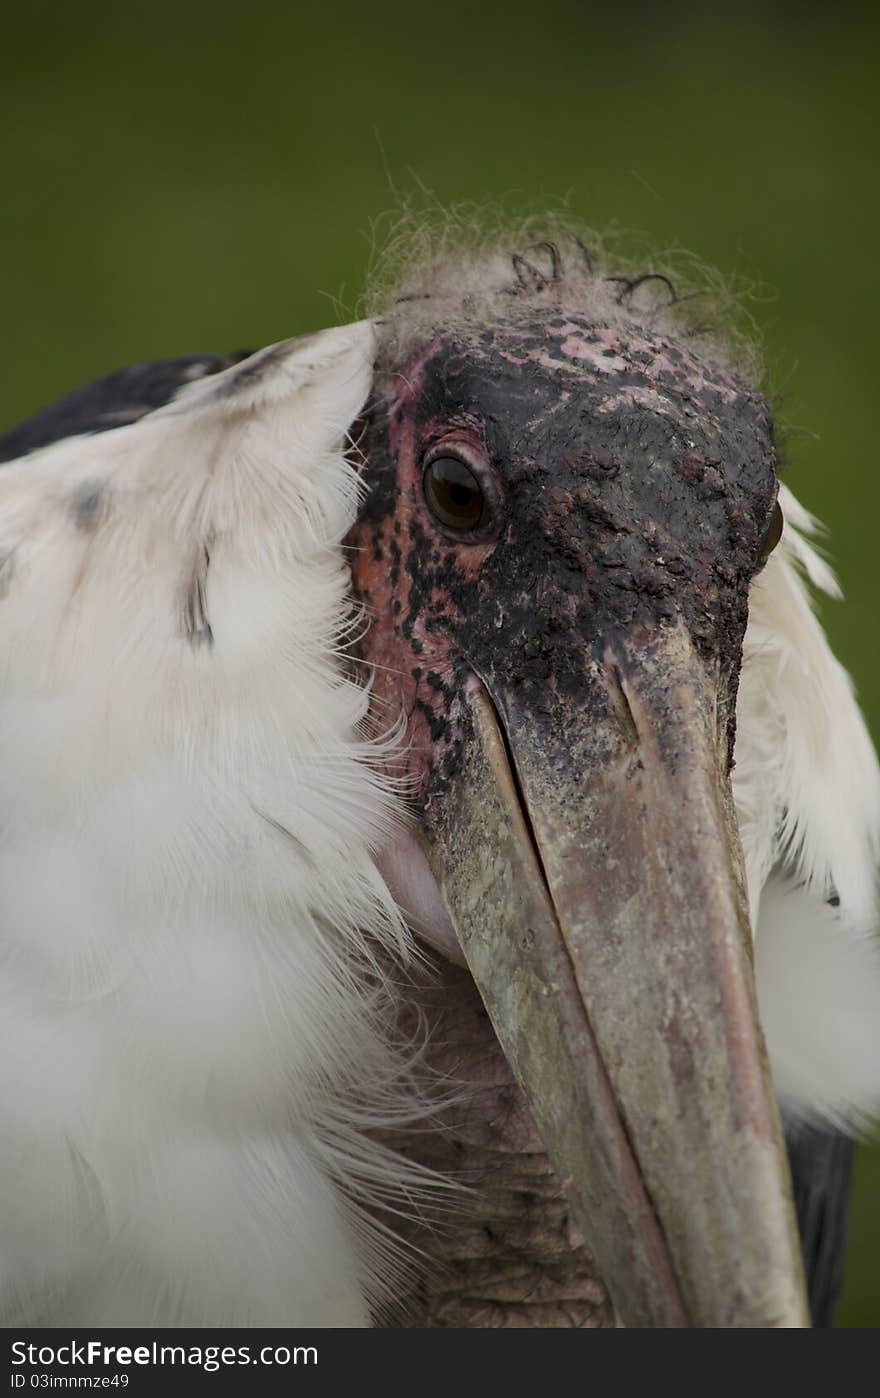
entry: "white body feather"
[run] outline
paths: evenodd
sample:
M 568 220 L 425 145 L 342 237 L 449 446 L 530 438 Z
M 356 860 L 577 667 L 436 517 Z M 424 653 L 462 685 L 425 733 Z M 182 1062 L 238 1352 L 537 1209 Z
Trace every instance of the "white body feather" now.
M 6 1324 L 365 1325 L 380 1249 L 336 1181 L 372 1167 L 366 1141 L 346 1164 L 353 1118 L 382 1112 L 393 1065 L 378 1026 L 370 936 L 392 944 L 405 935 L 370 855 L 387 826 L 388 807 L 359 735 L 369 696 L 343 677 L 337 653 L 350 613 L 341 539 L 353 521 L 359 484 L 343 455 L 346 431 L 370 389 L 372 330 L 364 323 L 278 348 L 182 393 L 175 404 L 131 426 L 53 446 L 0 473 L 0 545 L 9 587 L 0 608 L 0 925 L 2 932 L 0 1103 L 0 1315 Z
M 778 1093 L 788 1116 L 856 1126 L 880 1111 L 880 961 L 877 942 L 877 869 L 880 856 L 880 770 L 848 676 L 832 654 L 811 606 L 804 578 L 833 598 L 841 595 L 832 572 L 807 541 L 816 524 L 784 485 L 779 494 L 785 520 L 782 541 L 752 585 L 739 694 L 733 785 L 756 935 L 756 973 L 761 1014 Z
M 173 404 L 127 427 L 54 445 L 0 472 L 0 924 L 2 928 L 0 1106 L 0 1316 L 6 1325 L 364 1325 L 392 1270 L 381 1236 L 356 1209 L 357 1194 L 406 1178 L 358 1129 L 389 1118 L 398 1065 L 383 1033 L 376 947 L 405 949 L 406 933 L 372 860 L 395 814 L 376 772 L 384 749 L 362 737 L 368 694 L 345 678 L 337 652 L 352 613 L 341 541 L 354 519 L 358 483 L 342 452 L 346 431 L 370 390 L 372 330 L 366 323 L 276 348 L 181 393 Z M 880 977 L 870 944 L 859 938 L 872 918 L 880 785 L 875 760 L 845 676 L 830 655 L 794 566 L 799 561 L 827 589 L 829 574 L 792 528 L 755 585 L 742 677 L 734 783 L 758 938 L 759 992 L 779 1090 L 792 1111 L 852 1121 L 879 1104 Z M 791 524 L 809 524 L 787 492 L 783 504 Z

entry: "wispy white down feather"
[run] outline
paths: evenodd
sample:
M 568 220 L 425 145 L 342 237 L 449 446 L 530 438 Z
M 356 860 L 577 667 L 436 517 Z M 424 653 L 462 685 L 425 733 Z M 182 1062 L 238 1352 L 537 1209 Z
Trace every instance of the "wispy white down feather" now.
M 387 1029 L 387 998 L 377 952 L 406 952 L 408 936 L 373 863 L 373 852 L 394 813 L 375 767 L 383 746 L 360 738 L 369 695 L 345 676 L 338 652 L 350 618 L 349 582 L 340 543 L 353 521 L 359 485 L 342 449 L 370 387 L 374 332 L 363 323 L 272 348 L 211 379 L 190 385 L 165 409 L 103 435 L 70 439 L 5 467 L 0 477 L 0 929 L 0 1016 L 4 1053 L 0 1062 L 0 1321 L 8 1324 L 360 1325 L 394 1273 L 387 1243 L 356 1207 L 357 1180 L 394 1186 L 405 1172 L 349 1127 L 352 1119 L 384 1124 L 411 1105 Z
M 816 524 L 784 485 L 779 492 L 785 523 L 781 542 L 752 586 L 739 696 L 733 787 L 745 857 L 752 916 L 756 929 L 759 1000 L 777 1087 L 790 1112 L 855 1124 L 880 1110 L 880 961 L 871 934 L 877 927 L 876 877 L 880 847 L 880 769 L 847 675 L 833 655 L 811 606 L 806 581 L 834 598 L 840 595 L 834 575 L 809 542 Z

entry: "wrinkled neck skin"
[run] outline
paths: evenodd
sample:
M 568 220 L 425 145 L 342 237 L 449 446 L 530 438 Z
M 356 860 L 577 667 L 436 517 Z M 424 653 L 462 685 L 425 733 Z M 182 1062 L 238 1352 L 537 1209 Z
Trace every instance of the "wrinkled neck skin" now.
M 436 1076 L 443 1095 L 461 1094 L 424 1129 L 385 1140 L 405 1156 L 435 1170 L 464 1187 L 431 1221 L 413 1216 L 388 1218 L 388 1224 L 418 1250 L 400 1304 L 380 1318 L 382 1324 L 398 1327 L 505 1328 L 511 1327 L 606 1328 L 616 1324 L 613 1309 L 593 1258 L 580 1235 L 519 1088 L 512 1076 L 468 971 L 431 952 L 431 968 L 416 1001 L 431 1031 L 425 1068 Z M 412 1026 L 407 1010 L 403 1030 Z
M 405 764 L 418 826 L 428 830 L 470 739 L 466 687 L 480 680 L 505 723 L 526 715 L 551 748 L 565 742 L 575 705 L 583 735 L 608 698 L 598 679 L 616 637 L 648 643 L 653 632 L 683 622 L 717 693 L 716 727 L 722 770 L 729 768 L 748 589 L 777 487 L 769 410 L 763 398 L 724 370 L 706 367 L 684 345 L 635 325 L 599 326 L 557 307 L 540 313 L 519 311 L 503 327 L 440 329 L 398 374 L 379 375 L 387 393 L 367 423 L 364 446 L 369 490 L 351 537 L 354 587 L 370 621 L 360 651 L 371 670 L 375 717 L 386 726 L 407 715 Z M 472 1089 L 442 1135 L 427 1133 L 409 1143 L 407 1152 L 464 1178 L 475 1190 L 460 1218 L 460 1236 L 442 1230 L 424 1246 L 440 1265 L 410 1302 L 409 1324 L 603 1325 L 614 1320 L 590 1259 L 568 1221 L 564 1202 L 467 973 L 448 963 L 461 959 L 441 899 L 415 839 L 408 837 L 382 855 L 382 871 L 421 936 L 441 952 L 439 977 L 425 993 L 433 1066 Z M 480 465 L 495 494 L 497 526 L 484 540 L 461 543 L 439 529 L 423 501 L 424 453 L 439 444 L 454 446 Z

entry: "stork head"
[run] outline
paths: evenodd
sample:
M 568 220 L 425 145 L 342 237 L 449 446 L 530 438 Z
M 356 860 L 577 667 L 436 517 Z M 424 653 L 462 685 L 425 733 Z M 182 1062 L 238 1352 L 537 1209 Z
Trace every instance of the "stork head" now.
M 555 257 L 549 274 L 523 270 L 477 296 L 446 291 L 394 309 L 381 334 L 374 403 L 362 439 L 367 495 L 353 535 L 355 587 L 371 621 L 363 643 L 377 701 L 408 715 L 407 772 L 416 797 L 419 850 L 403 845 L 386 861 L 389 880 L 425 938 L 469 968 L 622 1319 L 628 1324 L 781 1325 L 805 1323 L 801 1270 L 777 1111 L 755 1005 L 751 936 L 741 853 L 730 793 L 735 708 L 750 585 L 780 532 L 772 425 L 766 401 L 712 354 L 662 319 L 632 308 L 618 283 L 560 277 Z

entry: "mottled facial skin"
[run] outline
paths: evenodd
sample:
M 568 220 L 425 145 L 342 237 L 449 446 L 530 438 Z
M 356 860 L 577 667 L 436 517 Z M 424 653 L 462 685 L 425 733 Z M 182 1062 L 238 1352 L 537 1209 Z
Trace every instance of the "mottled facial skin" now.
M 552 722 L 556 696 L 590 704 L 584 690 L 585 658 L 601 663 L 609 635 L 646 635 L 682 616 L 700 655 L 719 668 L 719 718 L 733 714 L 750 579 L 756 571 L 776 492 L 775 453 L 768 405 L 760 395 L 722 370 L 705 368 L 686 345 L 638 327 L 601 327 L 558 307 L 525 309 L 494 328 L 442 330 L 399 372 L 392 397 L 371 417 L 364 446 L 371 488 L 353 534 L 355 587 L 372 617 L 364 653 L 376 665 L 375 690 L 396 713 L 402 700 L 409 715 L 410 769 L 424 808 L 459 759 L 462 685 L 476 672 L 503 713 L 510 702 Z M 464 456 L 484 483 L 495 521 L 486 538 L 457 537 L 437 523 L 424 502 L 424 457 L 440 444 Z

